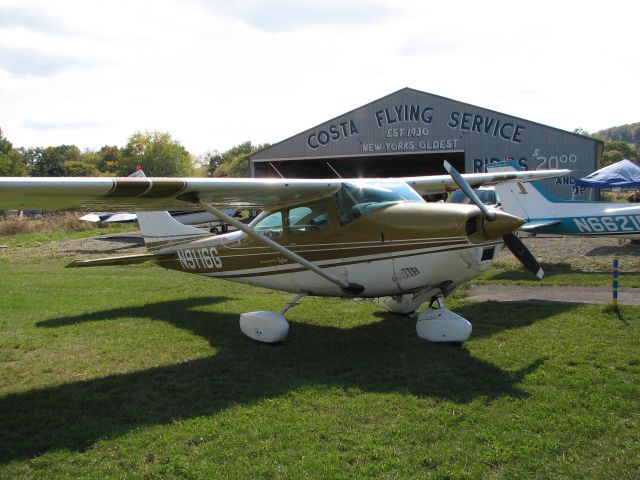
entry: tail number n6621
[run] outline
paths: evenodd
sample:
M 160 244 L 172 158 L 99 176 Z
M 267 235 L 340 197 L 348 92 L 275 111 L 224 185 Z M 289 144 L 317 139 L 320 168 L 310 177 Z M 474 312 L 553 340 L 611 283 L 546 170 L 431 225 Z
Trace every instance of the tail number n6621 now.
M 622 216 L 611 216 L 589 217 L 574 218 L 574 222 L 580 233 L 620 232 L 627 232 L 631 231 L 635 232 L 640 231 L 640 215 L 626 215 Z
M 218 268 L 222 268 L 222 261 L 217 255 L 217 249 L 214 247 L 207 247 L 205 248 L 185 249 L 177 250 L 177 254 L 182 267 L 188 270 L 194 270 Z

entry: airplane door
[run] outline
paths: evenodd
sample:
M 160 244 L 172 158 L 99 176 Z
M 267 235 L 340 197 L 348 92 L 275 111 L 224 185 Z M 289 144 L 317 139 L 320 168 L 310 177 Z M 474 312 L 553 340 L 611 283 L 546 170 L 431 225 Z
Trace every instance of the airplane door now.
M 331 199 L 324 199 L 313 203 L 291 208 L 287 211 L 287 245 L 291 250 L 341 279 L 347 280 L 346 273 L 338 243 L 340 235 L 337 226 L 338 222 Z M 314 291 L 309 285 L 326 285 L 326 281 L 315 274 L 306 270 L 299 275 L 295 275 L 294 280 L 299 288 Z M 329 288 L 335 288 L 332 284 Z

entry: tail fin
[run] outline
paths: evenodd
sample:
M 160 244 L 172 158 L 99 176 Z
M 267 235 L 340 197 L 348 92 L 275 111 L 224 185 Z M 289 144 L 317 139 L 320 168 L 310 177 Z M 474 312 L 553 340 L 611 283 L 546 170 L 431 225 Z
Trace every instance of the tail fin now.
M 209 236 L 209 234 L 200 229 L 182 224 L 173 218 L 167 211 L 162 212 L 136 212 L 136 216 L 146 245 L 149 251 L 158 250 Z M 140 165 L 136 169 L 129 177 L 146 177 Z
M 526 183 L 515 182 L 497 183 L 494 187 L 502 205 L 503 211 L 527 220 L 549 217 L 554 216 L 554 204 L 562 202 L 562 200 L 556 198 L 544 191 L 537 181 L 533 181 Z M 507 163 L 501 163 L 487 166 L 487 171 L 496 172 L 501 172 L 515 171 L 519 170 L 512 165 Z
M 150 251 L 157 250 L 202 238 L 210 236 L 209 233 L 200 229 L 183 224 L 174 219 L 167 211 L 163 212 L 136 212 L 139 225 L 144 238 L 145 244 Z

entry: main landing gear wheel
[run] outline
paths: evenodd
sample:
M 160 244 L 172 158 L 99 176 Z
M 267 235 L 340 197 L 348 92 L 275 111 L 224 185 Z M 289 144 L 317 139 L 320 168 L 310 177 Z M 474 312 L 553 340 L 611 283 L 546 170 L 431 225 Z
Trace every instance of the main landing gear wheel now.
M 247 336 L 253 340 L 264 343 L 279 343 L 286 339 L 289 329 L 289 325 L 284 315 L 290 308 L 297 306 L 302 298 L 307 295 L 307 291 L 296 295 L 292 300 L 287 303 L 280 313 L 272 311 L 259 311 L 249 312 L 241 314 L 239 323 L 241 331 Z
M 245 335 L 254 340 L 265 343 L 277 343 L 285 340 L 289 330 L 289 325 L 283 314 L 272 311 L 255 311 L 241 314 L 240 319 L 240 329 Z
M 441 296 L 437 296 L 431 303 L 428 309 L 418 315 L 416 325 L 416 332 L 419 337 L 432 342 L 444 342 L 459 345 L 468 339 L 472 330 L 472 326 L 467 320 L 446 308 Z M 433 307 L 434 303 L 437 307 Z

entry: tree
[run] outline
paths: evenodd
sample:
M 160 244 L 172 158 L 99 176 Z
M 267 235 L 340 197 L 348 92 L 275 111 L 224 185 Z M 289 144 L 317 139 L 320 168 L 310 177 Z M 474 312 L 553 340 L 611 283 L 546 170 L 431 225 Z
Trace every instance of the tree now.
M 218 150 L 208 150 L 202 157 L 199 163 L 201 163 L 205 172 L 205 176 L 214 176 L 216 170 L 223 162 L 222 156 Z
M 270 144 L 262 144 L 255 147 L 249 140 L 224 152 L 217 161 L 217 165 L 214 171 L 214 176 L 223 176 L 227 175 L 237 177 L 244 177 L 249 175 L 249 166 L 248 156 L 257 151 L 267 148 Z
M 110 175 L 114 175 L 117 173 L 118 163 L 121 157 L 121 150 L 116 146 L 109 146 L 105 145 L 97 152 L 100 158 L 98 162 L 97 167 L 100 172 L 105 173 Z
M 625 158 L 623 153 L 617 150 L 607 150 L 603 152 L 601 162 L 600 160 L 599 169 L 604 167 L 620 161 Z
M 616 150 L 622 153 L 625 158 L 633 160 L 637 158 L 637 152 L 634 147 L 625 141 L 605 141 L 605 150 Z
M 134 172 L 139 164 L 147 176 L 165 176 L 169 177 L 180 176 L 190 176 L 193 172 L 190 154 L 176 141 L 172 139 L 169 133 L 153 131 L 154 132 L 136 132 L 130 138 L 127 144 L 121 151 L 121 157 L 118 162 L 116 171 L 118 175 L 126 176 Z
M 638 153 L 633 146 L 624 141 L 613 141 L 605 140 L 603 154 L 599 166 L 601 168 L 619 161 L 623 159 L 636 160 L 638 159 Z
M 100 174 L 98 167 L 100 160 L 100 156 L 98 152 L 84 151 L 77 160 L 69 160 L 64 162 L 64 166 L 67 172 L 67 176 L 99 176 Z
M 229 164 L 226 169 L 226 173 L 230 176 L 235 177 L 247 177 L 249 174 L 249 161 L 248 156 L 250 155 L 246 153 L 242 153 L 234 157 Z
M 31 176 L 67 176 L 68 174 L 65 163 L 81 161 L 81 153 L 79 148 L 74 145 L 60 145 L 60 146 L 35 149 L 35 158 Z
M 12 143 L 4 137 L 2 130 L 0 128 L 0 176 L 24 176 L 28 173 L 22 157 L 18 151 L 14 149 Z
M 42 149 L 38 148 L 28 148 L 20 147 L 16 149 L 21 156 L 24 164 L 27 170 L 27 175 L 33 175 L 32 171 L 33 172 L 36 162 L 40 157 Z

